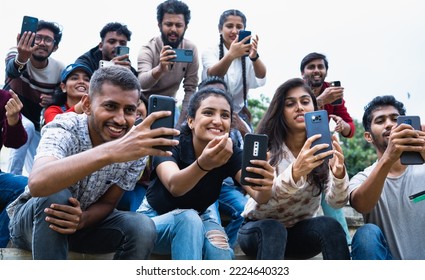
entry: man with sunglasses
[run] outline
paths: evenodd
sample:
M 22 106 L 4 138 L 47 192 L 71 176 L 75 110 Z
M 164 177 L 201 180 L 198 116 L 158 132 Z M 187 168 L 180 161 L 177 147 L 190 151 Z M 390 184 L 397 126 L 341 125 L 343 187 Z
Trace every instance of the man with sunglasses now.
M 22 174 L 24 163 L 26 171 L 29 173 L 32 168 L 33 159 L 40 139 L 40 119 L 41 111 L 52 103 L 52 96 L 56 87 L 59 86 L 61 79 L 61 73 L 65 66 L 63 63 L 51 58 L 51 54 L 57 50 L 62 37 L 62 32 L 57 23 L 40 20 L 37 29 L 37 33 L 25 32 L 17 36 L 17 46 L 12 47 L 8 52 L 6 58 L 6 70 L 5 85 L 4 89 L 11 89 L 17 93 L 23 105 L 22 114 L 23 116 L 22 121 L 28 135 L 28 139 L 25 145 L 18 149 L 11 149 L 9 161 L 9 172 L 18 175 Z

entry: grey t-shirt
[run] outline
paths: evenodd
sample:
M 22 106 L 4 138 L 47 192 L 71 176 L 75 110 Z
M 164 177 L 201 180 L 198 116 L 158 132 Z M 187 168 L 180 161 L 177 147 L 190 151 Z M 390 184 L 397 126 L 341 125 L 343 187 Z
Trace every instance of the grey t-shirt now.
M 380 227 L 386 238 L 392 255 L 394 259 L 425 259 L 425 200 L 415 203 L 409 200 L 409 196 L 425 190 L 425 165 L 409 165 L 403 174 L 397 177 L 388 177 L 385 181 L 382 193 L 378 202 L 370 213 L 363 215 L 365 223 L 373 223 Z M 365 181 L 377 164 L 376 161 L 373 165 L 360 172 L 351 179 L 349 185 L 349 191 L 350 193 Z

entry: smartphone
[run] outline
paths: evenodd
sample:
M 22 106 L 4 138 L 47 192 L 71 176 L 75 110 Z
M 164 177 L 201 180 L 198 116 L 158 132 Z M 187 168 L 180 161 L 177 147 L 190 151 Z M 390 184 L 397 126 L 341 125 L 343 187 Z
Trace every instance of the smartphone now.
M 238 39 L 239 42 L 243 40 L 246 37 L 251 35 L 251 31 L 244 30 L 240 30 L 239 32 Z M 245 44 L 249 44 L 250 43 L 250 39 L 246 41 Z
M 308 138 L 316 134 L 321 134 L 321 137 L 313 142 L 311 148 L 319 144 L 326 144 L 330 145 L 326 148 L 318 151 L 314 154 L 316 155 L 333 149 L 332 146 L 332 140 L 330 131 L 329 126 L 328 114 L 326 110 L 317 110 L 319 111 L 307 112 L 305 113 L 304 117 L 306 128 L 307 138 Z M 329 159 L 333 157 L 333 154 L 324 158 L 325 159 Z
M 241 184 L 248 185 L 261 186 L 250 182 L 245 181 L 245 177 L 256 178 L 264 178 L 259 174 L 246 171 L 246 167 L 256 167 L 249 161 L 254 159 L 259 160 L 266 160 L 267 158 L 268 136 L 264 134 L 247 133 L 244 138 L 243 156 L 241 172 Z
M 341 82 L 339 81 L 332 81 L 331 83 L 330 81 L 330 86 L 333 87 L 339 87 L 341 86 Z M 335 100 L 335 101 L 330 104 L 332 105 L 341 105 L 342 103 L 342 99 L 339 99 Z
M 178 57 L 171 59 L 169 60 L 175 62 L 179 62 L 192 63 L 193 61 L 193 50 L 185 49 L 173 49 Z
M 115 65 L 114 62 L 105 60 L 100 60 L 99 63 L 99 68 L 101 68 L 110 66 Z
M 115 52 L 116 56 L 120 56 L 122 55 L 129 54 L 129 47 L 127 46 L 118 46 L 115 48 Z M 125 59 L 128 60 L 130 59 Z
M 162 111 L 170 111 L 173 113 L 165 118 L 158 119 L 151 125 L 151 129 L 154 129 L 162 127 L 174 128 L 174 124 L 175 106 L 176 103 L 174 98 L 168 96 L 156 95 L 150 95 L 148 102 L 148 115 L 153 112 Z M 170 151 L 172 148 L 172 146 L 155 146 L 154 148 L 160 149 L 166 151 Z M 173 139 L 173 136 L 167 136 L 169 135 L 163 137 L 170 139 Z
M 25 31 L 35 33 L 37 32 L 38 22 L 38 18 L 29 16 L 24 16 L 22 22 L 21 31 L 20 36 L 22 36 Z M 32 46 L 34 46 L 34 40 L 31 45 Z
M 425 162 L 423 158 L 419 152 L 413 152 L 407 151 L 409 152 L 403 152 L 401 155 L 400 160 L 401 164 L 406 165 L 420 165 L 424 163 Z M 410 125 L 416 130 L 421 130 L 421 126 L 420 117 L 418 116 L 399 116 L 397 119 L 397 124 L 400 124 L 405 123 Z

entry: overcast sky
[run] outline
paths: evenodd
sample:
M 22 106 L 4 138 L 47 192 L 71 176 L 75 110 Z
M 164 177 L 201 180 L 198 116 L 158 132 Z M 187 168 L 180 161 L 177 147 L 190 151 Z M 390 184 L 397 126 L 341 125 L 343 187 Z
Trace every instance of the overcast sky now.
M 247 29 L 259 35 L 259 53 L 268 68 L 266 85 L 259 89 L 250 91 L 249 96 L 255 97 L 262 93 L 271 97 L 278 86 L 289 78 L 300 77 L 299 63 L 308 52 L 323 52 L 328 57 L 330 66 L 327 80 L 340 80 L 345 89 L 345 97 L 350 114 L 356 119 L 361 120 L 364 105 L 376 95 L 392 94 L 406 105 L 408 113 L 419 115 L 425 123 L 425 84 L 424 80 L 425 52 L 425 18 L 420 0 L 384 1 L 359 0 L 355 1 L 307 0 L 300 1 L 252 0 L 242 0 L 238 1 L 222 0 L 216 1 L 186 0 L 193 15 L 185 36 L 197 44 L 200 53 L 209 46 L 218 43 L 219 36 L 217 26 L 220 14 L 225 10 L 233 8 L 241 10 L 247 17 Z M 58 51 L 51 56 L 67 64 L 74 62 L 77 57 L 99 43 L 100 39 L 99 32 L 106 23 L 116 21 L 126 24 L 133 33 L 129 46 L 133 65 L 137 69 L 137 56 L 140 46 L 159 33 L 156 20 L 156 7 L 161 1 L 108 0 L 100 1 L 75 0 L 71 1 L 56 1 L 52 0 L 38 1 L 22 0 L 18 1 L 2 1 L 0 22 L 2 38 L 0 42 L 0 54 L 5 57 L 7 50 L 16 43 L 16 37 L 19 32 L 23 15 L 31 15 L 44 20 L 58 22 L 63 28 L 63 36 Z M 4 77 L 4 59 L 0 71 L 0 76 Z

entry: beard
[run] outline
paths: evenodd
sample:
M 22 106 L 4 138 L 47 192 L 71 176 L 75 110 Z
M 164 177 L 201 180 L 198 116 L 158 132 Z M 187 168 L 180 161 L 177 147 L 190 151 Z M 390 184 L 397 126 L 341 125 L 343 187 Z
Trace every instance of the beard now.
M 181 37 L 177 36 L 177 40 L 174 42 L 169 41 L 168 38 L 167 34 L 165 34 L 162 30 L 161 32 L 161 37 L 164 44 L 164 45 L 168 45 L 172 47 L 173 48 L 178 48 L 178 47 L 182 41 L 184 37 L 184 32 Z
M 388 140 L 385 138 L 378 139 L 378 138 L 375 134 L 371 133 L 371 138 L 372 136 L 373 143 L 375 146 L 375 148 L 383 154 L 387 148 L 388 144 Z
M 324 79 L 316 80 L 315 81 L 314 77 L 306 76 L 305 79 L 306 80 L 308 85 L 312 88 L 317 88 L 322 87 L 323 83 L 324 83 Z

